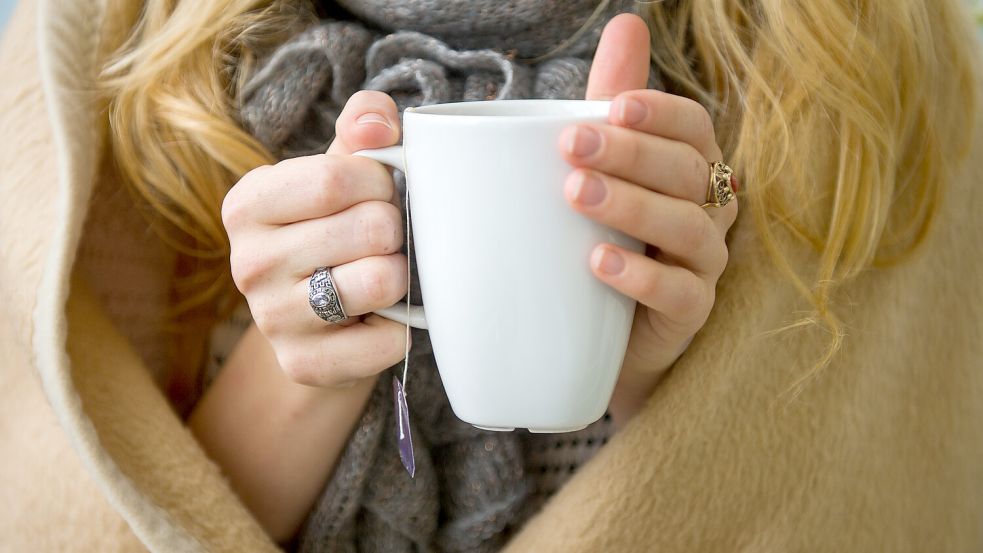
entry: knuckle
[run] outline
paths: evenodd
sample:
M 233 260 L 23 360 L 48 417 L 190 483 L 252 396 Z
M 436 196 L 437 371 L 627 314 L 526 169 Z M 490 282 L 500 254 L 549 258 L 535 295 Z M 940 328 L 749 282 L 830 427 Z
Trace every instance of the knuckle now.
M 380 363 L 382 366 L 380 370 L 400 362 L 405 358 L 405 331 L 403 326 L 399 325 L 389 336 L 389 338 L 386 342 L 387 345 L 384 351 L 385 354 Z
M 385 368 L 393 365 L 404 357 L 406 339 L 405 326 L 399 323 L 392 321 L 387 321 L 388 324 L 383 325 L 378 328 L 374 354 L 377 359 L 375 366 L 376 372 Z
M 713 224 L 705 209 L 691 203 L 682 219 L 682 232 L 678 235 L 681 242 L 681 248 L 687 252 L 696 252 L 703 248 L 707 241 L 710 240 Z
M 365 175 L 359 179 L 372 183 L 373 186 L 379 186 L 381 195 L 380 197 L 388 201 L 392 198 L 396 191 L 396 183 L 393 179 L 393 174 L 385 164 L 365 157 L 354 157 L 351 159 L 360 161 L 365 169 Z
M 246 173 L 235 185 L 230 188 L 223 199 L 221 210 L 222 222 L 226 229 L 236 229 L 249 219 L 249 203 L 245 197 L 247 191 L 255 187 L 257 183 L 265 178 L 271 166 L 265 165 L 254 168 Z
M 262 249 L 255 249 L 241 246 L 233 248 L 230 257 L 230 267 L 234 283 L 244 295 L 252 294 L 274 267 L 275 261 L 272 256 L 266 255 Z
M 364 231 L 364 237 L 368 246 L 372 252 L 378 255 L 386 255 L 398 251 L 402 244 L 402 232 L 401 215 L 396 206 L 387 202 L 379 201 L 365 202 L 365 209 L 370 211 L 363 220 Z
M 694 277 L 681 281 L 679 285 L 672 288 L 672 292 L 669 296 L 669 302 L 668 309 L 682 319 L 697 318 L 702 311 L 705 294 L 702 281 Z
M 334 147 L 337 140 L 340 145 L 342 139 L 347 135 L 346 125 L 343 117 L 338 117 L 335 123 L 334 130 L 334 136 L 332 139 L 331 146 Z M 348 110 L 351 103 L 349 100 L 349 103 L 345 106 L 344 110 Z
M 251 184 L 260 183 L 269 178 L 270 177 L 269 173 L 273 172 L 280 164 L 279 162 L 275 164 L 264 164 L 256 167 L 246 173 L 242 179 L 245 180 Z
M 393 178 L 388 167 L 384 163 L 365 157 L 352 155 L 345 158 L 345 162 L 351 167 L 352 174 L 357 176 L 357 181 L 366 193 L 362 196 L 368 198 L 374 198 L 387 201 L 393 197 L 395 187 Z
M 395 265 L 384 258 L 376 257 L 366 259 L 367 263 L 360 275 L 362 290 L 367 303 L 373 309 L 386 306 L 393 302 L 388 301 L 392 296 L 395 289 Z
M 620 194 L 620 187 L 613 186 L 609 188 L 610 201 L 612 206 L 614 207 L 612 216 L 623 221 L 627 227 L 638 228 L 646 228 L 650 223 L 651 219 L 651 215 L 646 204 L 641 201 L 633 200 L 630 193 L 626 194 Z
M 719 266 L 717 274 L 718 278 L 726 269 L 729 263 L 730 254 L 729 253 L 729 249 L 726 244 L 721 241 L 718 257 L 719 261 Z
M 239 227 L 241 223 L 245 218 L 244 208 L 238 194 L 238 185 L 231 188 L 224 198 L 221 208 L 221 216 L 223 224 L 227 232 Z
M 642 141 L 625 132 L 625 136 L 621 142 L 625 143 L 617 149 L 624 151 L 624 155 L 627 162 L 632 167 L 641 167 L 644 160 L 645 153 L 642 146 Z
M 283 312 L 271 298 L 267 297 L 260 297 L 250 302 L 250 309 L 252 317 L 257 327 L 261 333 L 269 339 L 274 337 L 280 334 L 283 328 Z
M 699 136 L 712 141 L 715 140 L 715 132 L 713 122 L 709 113 L 702 104 L 690 99 L 694 107 L 693 124 Z
M 708 319 L 715 303 L 716 296 L 715 287 L 711 286 L 709 287 L 705 287 L 703 296 L 704 300 L 703 308 L 699 312 L 699 317 L 698 322 L 701 327 Z
M 662 292 L 665 281 L 665 270 L 661 269 L 653 271 L 639 283 L 639 297 L 644 298 L 648 298 L 649 302 L 656 303 L 655 300 Z
M 727 206 L 724 206 L 725 221 L 727 225 L 728 231 L 730 228 L 736 221 L 739 213 L 738 198 L 735 196 Z
M 322 161 L 317 167 L 315 179 L 316 185 L 312 200 L 320 207 L 330 212 L 334 212 L 337 207 L 342 204 L 348 192 L 348 173 L 336 157 L 325 155 Z
M 699 289 L 701 290 L 699 297 L 699 303 L 696 303 L 690 312 L 689 324 L 692 329 L 697 330 L 705 324 L 709 317 L 715 301 L 715 292 L 712 287 L 701 285 Z
M 691 183 L 694 191 L 693 198 L 701 200 L 706 197 L 710 179 L 710 171 L 708 162 L 697 152 L 689 147 L 691 155 L 686 157 L 688 158 L 687 166 L 684 170 L 683 175 L 689 174 L 690 175 L 686 180 Z

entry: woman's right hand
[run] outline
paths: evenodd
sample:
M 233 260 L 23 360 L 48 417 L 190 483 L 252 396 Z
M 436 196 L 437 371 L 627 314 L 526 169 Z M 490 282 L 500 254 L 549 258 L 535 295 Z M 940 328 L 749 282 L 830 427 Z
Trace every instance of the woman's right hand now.
M 406 258 L 400 251 L 403 241 L 402 213 L 394 204 L 394 185 L 388 170 L 378 162 L 349 154 L 360 149 L 384 147 L 397 143 L 400 135 L 397 107 L 391 98 L 382 92 L 362 91 L 352 95 L 336 123 L 336 136 L 326 154 L 289 159 L 248 172 L 229 192 L 222 207 L 222 218 L 231 243 L 231 269 L 235 284 L 245 296 L 258 329 L 272 345 L 282 371 L 295 382 L 318 387 L 349 387 L 363 379 L 372 377 L 403 358 L 406 341 L 406 327 L 370 312 L 397 303 L 407 289 Z M 315 268 L 328 266 L 348 319 L 333 326 L 316 316 L 308 302 L 308 282 Z

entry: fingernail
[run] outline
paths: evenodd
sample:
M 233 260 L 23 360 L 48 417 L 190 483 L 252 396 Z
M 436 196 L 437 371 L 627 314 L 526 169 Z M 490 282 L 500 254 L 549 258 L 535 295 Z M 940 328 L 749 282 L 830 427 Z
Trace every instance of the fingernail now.
M 732 188 L 735 193 L 739 191 L 739 182 L 737 178 L 731 174 L 731 178 L 730 183 Z
M 633 125 L 639 123 L 644 120 L 647 114 L 647 108 L 645 104 L 634 98 L 623 98 L 620 100 L 619 113 L 619 117 L 622 123 L 628 125 Z
M 575 201 L 584 205 L 597 205 L 601 203 L 606 195 L 606 187 L 602 180 L 595 175 L 585 172 L 581 172 L 576 182 L 573 196 Z
M 611 275 L 617 275 L 623 271 L 625 264 L 623 257 L 618 253 L 608 248 L 603 248 L 601 251 L 600 258 L 597 265 L 599 270 L 604 273 Z
M 568 149 L 571 154 L 578 157 L 586 157 L 596 152 L 599 148 L 601 139 L 599 133 L 592 128 L 584 126 L 578 126 L 571 137 L 568 145 Z
M 371 124 L 380 124 L 385 126 L 390 129 L 393 128 L 388 119 L 377 113 L 369 112 L 361 115 L 356 119 L 356 124 L 360 125 Z

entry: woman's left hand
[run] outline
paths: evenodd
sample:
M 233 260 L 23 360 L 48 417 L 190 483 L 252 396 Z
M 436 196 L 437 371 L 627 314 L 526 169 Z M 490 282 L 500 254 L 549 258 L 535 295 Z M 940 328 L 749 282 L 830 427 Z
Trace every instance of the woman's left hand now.
M 638 302 L 626 357 L 610 408 L 616 426 L 620 426 L 643 405 L 661 376 L 684 351 L 705 323 L 714 304 L 716 284 L 729 261 L 725 235 L 736 219 L 738 209 L 736 198 L 723 207 L 699 207 L 706 202 L 710 178 L 710 162 L 722 160 L 709 114 L 697 101 L 654 90 L 639 89 L 638 77 L 648 75 L 648 31 L 636 16 L 618 16 L 611 21 L 602 36 L 591 72 L 587 98 L 613 98 L 607 124 L 580 124 L 566 129 L 558 144 L 567 161 L 576 168 L 565 182 L 565 194 L 573 210 L 647 243 L 646 252 L 641 254 L 607 243 L 596 246 L 590 257 L 590 268 L 599 279 Z

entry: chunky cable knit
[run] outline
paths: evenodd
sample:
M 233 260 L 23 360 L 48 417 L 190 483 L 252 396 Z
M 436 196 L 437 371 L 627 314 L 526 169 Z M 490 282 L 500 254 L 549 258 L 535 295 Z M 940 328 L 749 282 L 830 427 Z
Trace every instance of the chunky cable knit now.
M 390 93 L 400 108 L 450 101 L 519 98 L 583 98 L 592 55 L 604 23 L 617 13 L 634 9 L 632 3 L 623 1 L 569 0 L 488 2 L 415 0 L 396 3 L 355 0 L 339 2 L 363 21 L 323 21 L 279 47 L 244 86 L 240 114 L 245 127 L 280 158 L 324 152 L 333 137 L 334 124 L 348 97 L 361 88 Z M 396 447 L 391 389 L 392 373 L 401 374 L 403 362 L 383 372 L 333 474 L 298 536 L 297 544 L 302 551 L 395 552 L 428 551 L 493 552 L 585 461 L 606 442 L 611 430 L 609 414 L 581 431 L 562 434 L 533 434 L 525 430 L 505 433 L 481 430 L 459 420 L 451 410 L 437 370 L 427 332 L 415 329 L 409 360 L 407 391 L 416 459 L 416 477 L 411 479 L 401 464 Z M 250 320 L 245 310 L 215 331 L 212 373 Z M 414 259 L 411 255 L 413 300 L 421 297 Z M 397 171 L 395 179 L 401 198 L 405 187 L 403 175 Z M 660 85 L 653 69 L 649 87 Z

